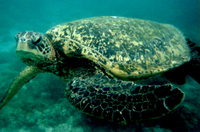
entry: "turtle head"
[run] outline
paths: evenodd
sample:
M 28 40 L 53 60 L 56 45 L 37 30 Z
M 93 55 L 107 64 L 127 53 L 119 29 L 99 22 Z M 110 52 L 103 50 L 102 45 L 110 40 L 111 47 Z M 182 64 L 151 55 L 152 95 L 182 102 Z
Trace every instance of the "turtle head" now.
M 44 62 L 41 60 L 52 59 L 52 54 L 54 53 L 53 48 L 50 42 L 46 36 L 40 33 L 31 31 L 26 31 L 24 32 L 16 33 L 15 38 L 17 42 L 17 46 L 16 51 L 17 55 L 22 61 L 26 63 L 27 61 L 30 65 L 30 61 L 32 63 L 35 63 Z

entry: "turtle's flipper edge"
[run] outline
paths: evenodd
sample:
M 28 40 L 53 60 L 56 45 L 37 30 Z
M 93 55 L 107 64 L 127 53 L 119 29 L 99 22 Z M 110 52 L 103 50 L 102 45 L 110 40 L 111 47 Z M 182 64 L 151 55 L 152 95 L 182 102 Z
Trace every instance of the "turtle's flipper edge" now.
M 21 72 L 20 73 L 14 80 L 10 87 L 7 91 L 5 95 L 1 101 L 0 102 L 0 109 L 10 101 L 14 96 L 22 87 L 22 86 L 28 82 L 39 73 L 41 72 L 40 70 L 35 67 L 29 66 L 27 67 Z
M 121 124 L 125 124 L 130 121 L 136 121 L 148 119 L 152 119 L 164 116 L 165 115 L 174 109 L 182 102 L 184 98 L 184 94 L 178 88 L 172 89 L 172 85 L 156 85 L 148 86 L 150 85 L 142 86 L 138 85 L 131 82 L 126 82 L 118 80 L 109 79 L 101 74 L 98 74 L 88 79 L 74 78 L 73 81 L 70 81 L 66 91 L 66 95 L 71 104 L 81 111 L 89 115 Z

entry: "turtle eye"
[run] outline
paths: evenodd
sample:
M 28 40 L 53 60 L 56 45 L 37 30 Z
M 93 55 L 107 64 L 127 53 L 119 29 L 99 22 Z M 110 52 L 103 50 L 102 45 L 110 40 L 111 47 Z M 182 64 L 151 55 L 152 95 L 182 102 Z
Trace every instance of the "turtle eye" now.
M 37 44 L 41 41 L 41 37 L 38 38 L 34 40 L 33 38 L 32 42 L 35 46 Z

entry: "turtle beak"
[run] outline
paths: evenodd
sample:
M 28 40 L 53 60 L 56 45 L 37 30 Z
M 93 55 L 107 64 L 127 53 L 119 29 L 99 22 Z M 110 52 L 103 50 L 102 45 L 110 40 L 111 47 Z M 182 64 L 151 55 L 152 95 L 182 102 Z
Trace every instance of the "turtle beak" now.
M 15 38 L 17 43 L 17 46 L 16 51 L 23 50 L 27 50 L 28 51 L 35 48 L 36 49 L 34 45 L 33 43 L 32 45 L 32 40 L 31 36 L 26 33 L 28 32 L 23 32 L 16 34 Z
M 17 43 L 16 51 L 30 51 L 30 49 L 28 45 L 29 45 L 28 42 L 29 44 L 28 40 L 23 40 L 25 41 L 19 40 Z
M 16 53 L 18 57 L 23 58 L 28 58 L 37 54 L 38 54 L 38 51 L 35 49 L 31 49 L 29 45 L 30 45 L 31 41 L 30 40 L 26 40 L 22 39 L 23 40 L 20 40 L 17 42 Z
M 25 53 L 25 52 L 30 53 L 30 52 L 34 54 L 38 54 L 37 48 L 36 47 L 33 42 L 33 40 L 30 33 L 28 32 L 23 32 L 16 34 L 15 38 L 17 43 L 17 45 L 16 50 L 17 54 L 22 52 Z
M 24 31 L 26 32 L 21 32 L 17 34 L 16 34 L 15 38 L 17 43 L 16 49 L 16 53 L 19 58 L 23 60 L 27 60 L 28 58 L 29 62 L 31 60 L 37 61 L 45 58 L 48 58 L 50 54 L 51 56 L 51 46 L 49 40 L 43 35 L 39 33 L 31 31 Z

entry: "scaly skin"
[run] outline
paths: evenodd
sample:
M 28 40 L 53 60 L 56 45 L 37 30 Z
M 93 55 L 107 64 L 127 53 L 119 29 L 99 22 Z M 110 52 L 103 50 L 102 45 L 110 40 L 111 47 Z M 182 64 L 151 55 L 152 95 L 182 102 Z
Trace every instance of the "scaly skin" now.
M 84 79 L 75 77 L 73 80 L 68 83 L 66 90 L 66 96 L 70 103 L 76 108 L 86 114 L 99 118 L 104 119 L 124 125 L 131 121 L 137 121 L 149 119 L 153 119 L 161 117 L 172 111 L 174 109 L 179 106 L 184 99 L 184 93 L 178 88 L 172 88 L 172 85 L 138 85 L 131 82 L 123 81 L 119 80 L 111 79 L 102 74 L 97 74 L 88 78 Z

